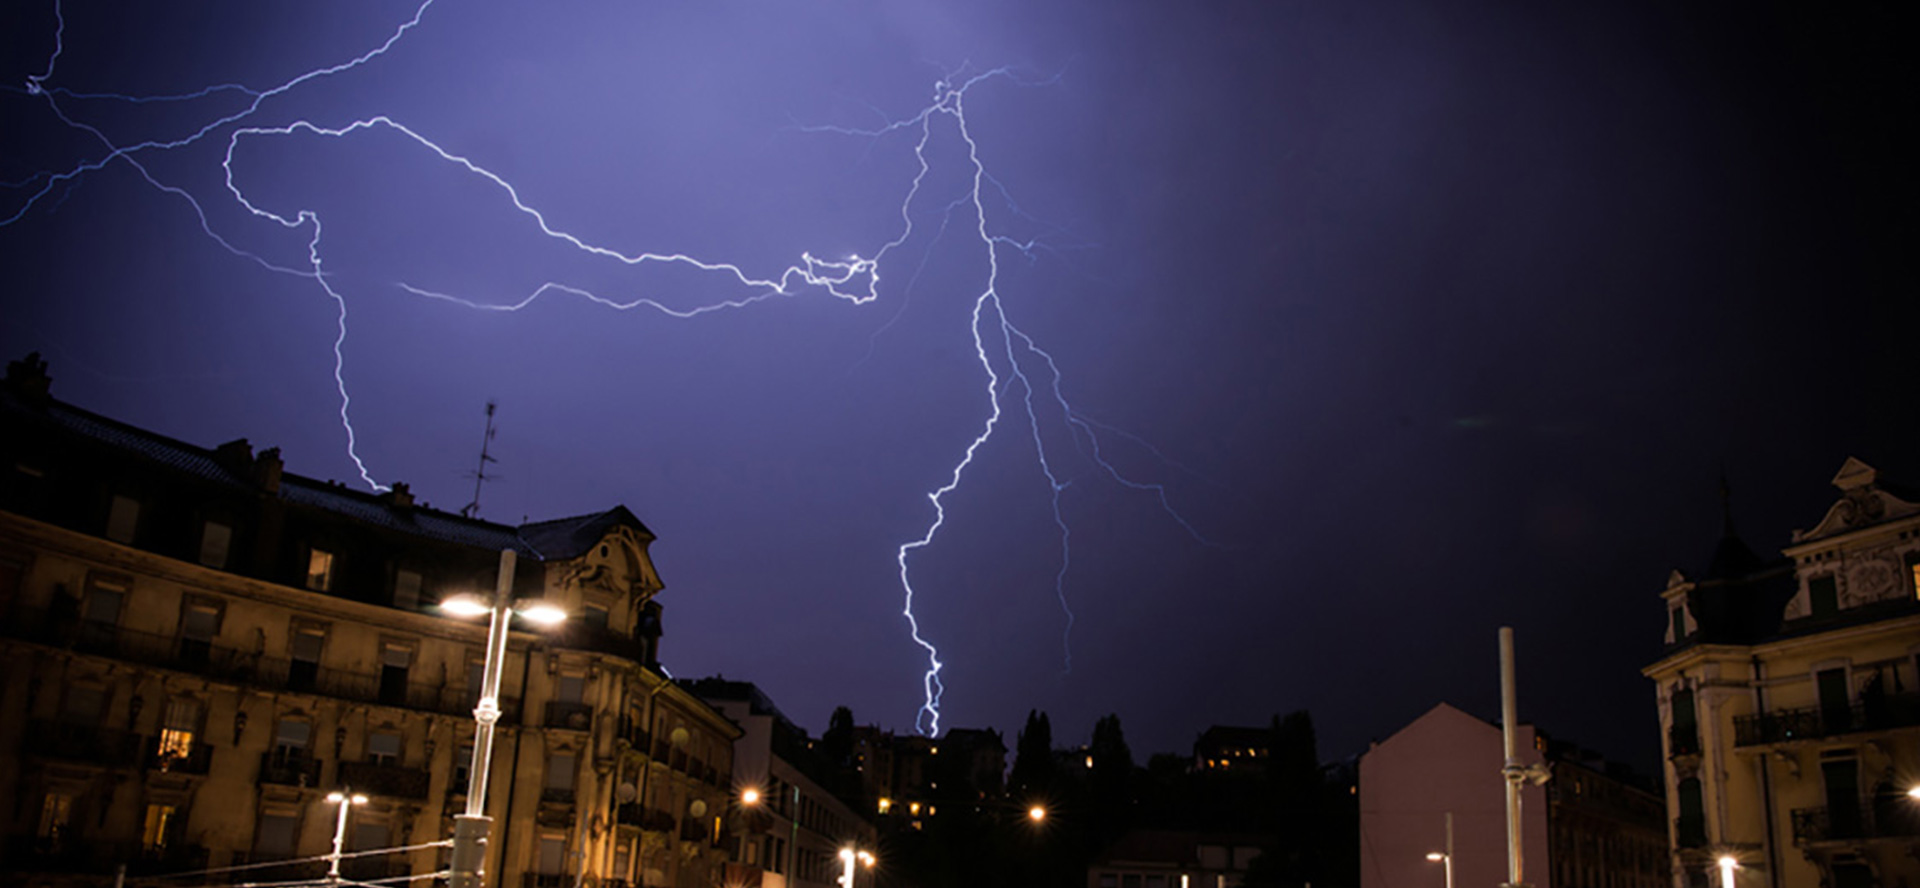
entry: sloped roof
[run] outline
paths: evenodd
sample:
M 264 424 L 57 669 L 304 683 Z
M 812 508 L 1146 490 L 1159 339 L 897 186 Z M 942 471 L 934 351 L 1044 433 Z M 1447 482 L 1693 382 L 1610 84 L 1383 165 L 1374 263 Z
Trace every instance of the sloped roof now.
M 519 537 L 543 559 L 564 559 L 578 557 L 588 551 L 618 525 L 634 528 L 644 539 L 654 539 L 652 532 L 624 506 L 617 505 L 603 512 L 523 524 L 518 527 Z

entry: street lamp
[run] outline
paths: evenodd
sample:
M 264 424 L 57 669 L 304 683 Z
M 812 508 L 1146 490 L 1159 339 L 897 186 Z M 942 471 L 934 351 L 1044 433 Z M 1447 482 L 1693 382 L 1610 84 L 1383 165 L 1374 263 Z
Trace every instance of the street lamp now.
M 340 866 L 349 808 L 353 805 L 362 805 L 368 803 L 368 797 L 363 794 L 353 793 L 343 789 L 329 793 L 325 798 L 327 802 L 339 805 L 331 853 L 327 856 L 330 864 L 326 882 L 336 884 L 341 881 Z
M 1426 855 L 1426 859 L 1433 862 L 1443 862 L 1444 869 L 1445 888 L 1453 888 L 1453 833 L 1452 812 L 1445 813 L 1445 852 L 1431 852 Z
M 517 556 L 513 549 L 502 549 L 496 588 L 491 603 L 472 595 L 455 595 L 441 602 L 440 609 L 449 615 L 465 617 L 489 615 L 489 629 L 480 696 L 474 711 L 476 726 L 465 813 L 456 815 L 450 865 L 449 888 L 481 888 L 484 854 L 491 821 L 484 813 L 488 775 L 496 724 L 501 714 L 498 697 L 511 616 L 515 614 L 541 626 L 553 626 L 566 619 L 566 612 L 553 604 L 537 600 L 516 601 L 510 598 Z
M 1721 876 L 1721 888 L 1735 888 L 1735 881 L 1734 872 L 1738 867 L 1737 859 L 1730 855 L 1722 855 L 1717 861 Z
M 843 864 L 843 872 L 837 883 L 843 888 L 854 888 L 855 866 L 856 861 L 869 870 L 875 865 L 876 859 L 870 851 L 856 849 L 853 845 L 848 845 L 839 850 L 839 856 Z
M 1046 808 L 1043 805 L 1035 804 L 1028 808 L 1027 815 L 1028 819 L 1033 823 L 1037 825 L 1045 820 L 1047 816 Z

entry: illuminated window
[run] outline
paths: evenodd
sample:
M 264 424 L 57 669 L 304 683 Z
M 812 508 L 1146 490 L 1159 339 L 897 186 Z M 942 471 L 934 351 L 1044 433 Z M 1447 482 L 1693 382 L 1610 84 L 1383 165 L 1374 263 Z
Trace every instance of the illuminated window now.
M 307 588 L 317 591 L 330 591 L 332 583 L 334 556 L 331 552 L 314 547 L 310 553 L 306 584 Z
M 1905 558 L 1906 566 L 1910 581 L 1910 585 L 1916 598 L 1920 600 L 1920 551 L 1908 552 Z
M 47 843 L 56 847 L 67 831 L 71 814 L 72 796 L 62 793 L 48 793 L 45 797 L 37 828 L 36 835 Z
M 231 540 L 232 530 L 230 526 L 219 522 L 209 521 L 204 524 L 198 561 L 202 565 L 218 569 L 226 567 Z
M 138 501 L 130 497 L 116 495 L 112 498 L 106 531 L 107 538 L 125 544 L 131 544 L 134 538 L 139 516 L 140 506 Z
M 175 806 L 162 804 L 148 804 L 146 811 L 142 835 L 142 846 L 149 851 L 161 851 L 166 848 L 177 827 L 177 810 Z
M 162 759 L 188 758 L 192 753 L 199 720 L 199 701 L 186 698 L 177 698 L 168 701 L 159 736 L 157 752 Z

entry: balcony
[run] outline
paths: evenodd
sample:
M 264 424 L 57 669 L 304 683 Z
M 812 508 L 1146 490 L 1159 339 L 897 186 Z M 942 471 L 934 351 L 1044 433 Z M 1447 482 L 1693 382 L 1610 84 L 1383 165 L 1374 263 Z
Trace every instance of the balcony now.
M 177 774 L 205 775 L 209 772 L 213 746 L 205 743 L 189 743 L 184 753 L 176 749 L 163 749 L 161 741 L 157 738 L 146 746 L 145 768 L 150 771 Z
M 1707 845 L 1707 833 L 1704 815 L 1682 815 L 1676 819 L 1675 839 L 1677 847 L 1685 849 L 1702 848 Z
M 70 873 L 108 874 L 125 864 L 129 876 L 154 876 L 205 869 L 209 855 L 206 847 L 182 843 L 172 843 L 162 846 L 144 846 L 139 843 L 65 840 L 26 835 L 16 835 L 7 838 L 7 869 L 11 872 Z
M 86 725 L 71 724 L 57 721 L 36 719 L 29 721 L 24 738 L 24 751 L 29 755 L 114 768 L 132 768 L 142 761 L 142 738 L 129 732 Z
M 1735 746 L 1774 744 L 1838 736 L 1848 734 L 1920 726 L 1920 693 L 1909 692 L 1866 697 L 1843 707 L 1809 707 L 1779 710 L 1758 715 L 1735 717 Z
M 340 762 L 338 769 L 337 781 L 340 786 L 371 795 L 422 801 L 428 797 L 429 775 L 427 770 L 390 764 L 365 762 Z
M 1670 757 L 1699 756 L 1702 750 L 1698 729 L 1696 725 L 1675 725 L 1670 728 L 1668 736 L 1668 749 Z
M 304 751 L 277 750 L 261 753 L 258 783 L 303 787 L 319 786 L 321 762 Z
M 556 701 L 548 701 L 545 707 L 545 718 L 543 723 L 546 727 L 579 730 L 587 730 L 591 728 L 593 712 L 592 706 L 584 702 Z
M 1920 809 L 1903 795 L 1887 796 L 1877 803 L 1870 802 L 1851 808 L 1810 808 L 1793 810 L 1791 814 L 1795 843 L 1801 845 L 1828 842 L 1844 842 L 1880 838 L 1900 838 L 1920 836 Z
M 615 812 L 616 824 L 637 827 L 643 830 L 669 833 L 674 831 L 677 825 L 674 816 L 665 810 L 647 808 L 637 803 L 624 803 L 617 806 Z
M 38 644 L 67 649 L 118 660 L 212 678 L 219 681 L 469 717 L 477 700 L 466 688 L 382 680 L 382 675 L 327 668 L 312 661 L 265 657 L 205 641 L 131 630 L 109 624 L 85 622 L 72 614 L 33 608 L 14 608 L 9 619 L 0 620 L 0 634 Z M 508 723 L 518 717 L 517 701 L 502 697 L 499 704 Z
M 575 801 L 576 794 L 574 788 L 570 787 L 544 787 L 541 791 L 541 802 L 566 805 L 572 805 Z

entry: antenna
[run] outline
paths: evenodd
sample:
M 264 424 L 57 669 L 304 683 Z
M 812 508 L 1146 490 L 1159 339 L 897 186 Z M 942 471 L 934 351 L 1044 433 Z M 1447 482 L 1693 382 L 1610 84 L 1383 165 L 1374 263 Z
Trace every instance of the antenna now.
M 495 463 L 499 461 L 489 455 L 490 444 L 496 433 L 493 420 L 497 405 L 493 400 L 489 400 L 484 408 L 487 420 L 477 469 L 471 474 L 475 481 L 473 500 L 461 510 L 462 516 L 476 519 L 480 506 L 480 495 L 484 482 L 498 477 L 486 473 L 487 463 Z

